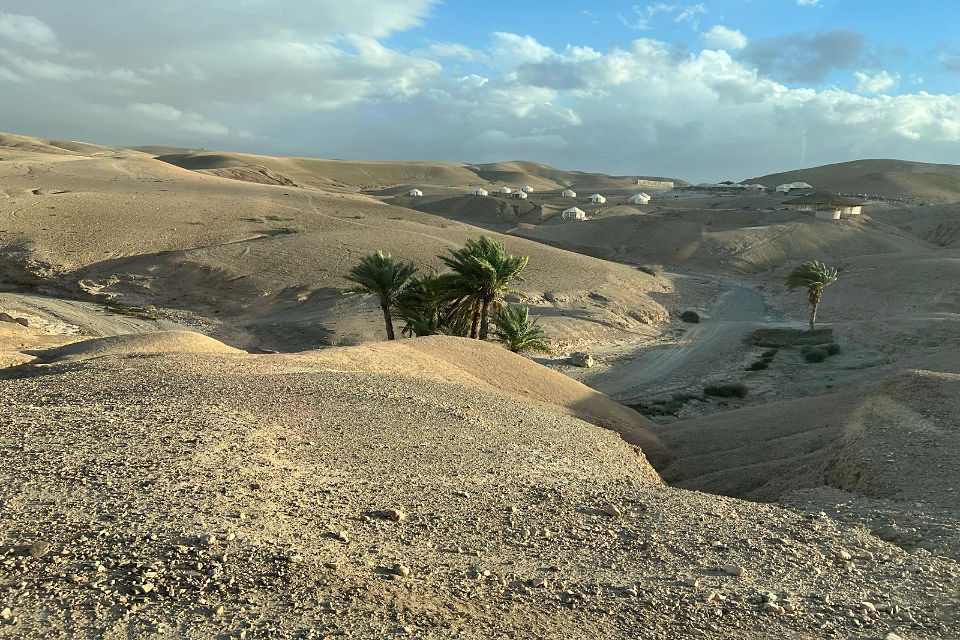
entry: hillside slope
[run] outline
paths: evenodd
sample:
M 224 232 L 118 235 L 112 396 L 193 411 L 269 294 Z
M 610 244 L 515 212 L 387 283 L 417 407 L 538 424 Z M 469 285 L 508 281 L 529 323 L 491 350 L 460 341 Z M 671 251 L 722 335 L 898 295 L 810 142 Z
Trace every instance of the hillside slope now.
M 673 489 L 652 481 L 639 454 L 615 434 L 567 416 L 468 387 L 405 375 L 334 370 L 299 356 L 259 356 L 206 353 L 104 354 L 94 345 L 98 357 L 2 370 L 4 392 L 0 399 L 0 514 L 5 524 L 0 543 L 0 580 L 18 586 L 4 594 L 5 632 L 25 637 L 122 638 L 156 634 L 176 638 L 345 636 L 366 639 L 401 634 L 428 639 L 505 637 L 594 639 L 704 637 L 761 640 L 772 636 L 817 639 L 827 628 L 846 638 L 874 638 L 892 628 L 908 627 L 912 638 L 939 638 L 957 625 L 958 566 L 947 559 L 907 553 L 858 529 L 775 507 Z M 765 612 L 759 593 L 774 592 L 783 613 Z M 876 615 L 860 604 L 866 596 L 876 602 Z
M 861 193 L 892 198 L 913 198 L 936 203 L 960 201 L 960 166 L 885 159 L 866 159 L 795 170 L 747 179 L 747 183 L 760 183 L 772 188 L 780 184 L 798 181 L 806 182 L 818 189 L 825 189 L 842 193 Z

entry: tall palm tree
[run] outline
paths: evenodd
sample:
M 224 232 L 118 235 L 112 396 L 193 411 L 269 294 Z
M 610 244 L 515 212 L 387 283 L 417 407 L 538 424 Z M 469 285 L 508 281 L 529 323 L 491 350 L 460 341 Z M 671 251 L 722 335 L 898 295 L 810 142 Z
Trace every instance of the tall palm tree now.
M 519 257 L 507 254 L 503 244 L 482 235 L 478 240 L 469 240 L 463 248 L 450 251 L 450 256 L 439 257 L 454 273 L 442 275 L 445 295 L 462 312 L 471 314 L 471 326 L 470 337 L 486 340 L 488 336 L 491 312 L 495 312 L 502 308 L 504 295 L 511 292 L 510 283 L 523 281 L 521 274 L 528 261 L 528 257 Z
M 551 351 L 543 331 L 539 324 L 539 317 L 529 317 L 529 308 L 518 306 L 508 306 L 497 314 L 495 319 L 496 327 L 493 336 L 509 350 L 516 353 L 521 353 L 527 351 L 536 351 L 546 353 Z
M 408 337 L 441 334 L 462 337 L 468 335 L 470 328 L 470 318 L 462 313 L 453 303 L 442 296 L 444 279 L 434 271 L 420 275 L 414 276 L 398 296 L 395 307 L 396 315 L 405 322 L 401 334 Z
M 836 281 L 838 273 L 837 267 L 829 267 L 818 261 L 808 261 L 800 264 L 787 276 L 786 285 L 789 290 L 806 289 L 808 293 L 808 300 L 811 307 L 811 313 L 809 321 L 810 331 L 814 329 L 816 317 L 822 294 L 826 286 Z
M 361 293 L 376 296 L 382 309 L 388 340 L 394 340 L 395 336 L 392 319 L 392 311 L 400 294 L 409 280 L 417 271 L 416 267 L 410 262 L 395 259 L 388 253 L 380 251 L 363 258 L 360 263 L 351 269 L 346 278 L 356 284 L 347 291 L 354 293 Z

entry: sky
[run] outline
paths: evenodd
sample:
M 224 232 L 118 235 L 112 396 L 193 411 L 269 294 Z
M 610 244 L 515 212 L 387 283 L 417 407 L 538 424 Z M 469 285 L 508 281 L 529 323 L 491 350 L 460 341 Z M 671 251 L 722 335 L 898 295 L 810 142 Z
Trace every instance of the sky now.
M 699 2 L 621 2 L 417 0 L 91 0 L 0 0 L 0 131 L 118 145 L 165 145 L 271 154 L 373 160 L 444 160 L 471 163 L 529 159 L 566 169 L 677 177 L 695 181 L 741 180 L 778 171 L 863 158 L 892 158 L 960 164 L 960 3 L 934 0 L 710 0 Z

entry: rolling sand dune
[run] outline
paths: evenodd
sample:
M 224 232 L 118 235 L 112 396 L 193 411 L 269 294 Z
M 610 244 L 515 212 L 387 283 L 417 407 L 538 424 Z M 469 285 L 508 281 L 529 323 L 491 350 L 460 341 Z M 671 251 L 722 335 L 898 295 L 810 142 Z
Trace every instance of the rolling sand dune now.
M 414 261 L 424 269 L 442 267 L 436 256 L 483 233 L 476 228 L 402 207 L 391 206 L 356 192 L 318 190 L 229 179 L 176 166 L 137 152 L 100 157 L 32 151 L 0 164 L 3 196 L 0 200 L 0 278 L 8 282 L 57 287 L 72 294 L 116 297 L 135 304 L 150 302 L 216 316 L 224 326 L 219 335 L 241 345 L 253 344 L 269 333 L 271 348 L 300 348 L 379 338 L 383 333 L 372 301 L 343 297 L 339 290 L 347 284 L 342 274 L 361 256 L 381 249 Z M 668 317 L 668 310 L 648 295 L 670 292 L 673 283 L 631 269 L 512 237 L 490 234 L 505 242 L 510 252 L 531 256 L 523 288 L 554 334 L 573 341 L 647 334 Z M 470 173 L 460 166 L 441 163 L 347 163 L 315 161 L 330 170 L 330 181 L 372 174 L 372 181 L 447 172 Z M 277 158 L 279 172 L 300 181 L 298 170 L 310 173 L 313 160 Z M 204 166 L 229 164 L 215 153 L 194 156 Z M 283 324 L 298 329 L 285 339 Z

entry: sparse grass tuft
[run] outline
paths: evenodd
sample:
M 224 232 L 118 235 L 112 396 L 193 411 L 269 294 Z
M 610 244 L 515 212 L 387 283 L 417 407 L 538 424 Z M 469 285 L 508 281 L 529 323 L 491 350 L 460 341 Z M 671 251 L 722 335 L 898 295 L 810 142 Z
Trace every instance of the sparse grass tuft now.
M 777 354 L 779 350 L 777 349 L 769 349 L 771 350 L 764 351 L 761 355 L 760 357 L 765 359 L 768 358 L 772 358 Z
M 729 398 L 732 397 L 743 398 L 747 396 L 748 388 L 742 383 L 717 383 L 709 385 L 704 388 L 704 394 L 708 396 Z
M 828 356 L 827 350 L 820 347 L 815 347 L 808 349 L 804 355 L 804 360 L 809 363 L 819 363 L 824 361 Z
M 680 317 L 683 322 L 690 323 L 700 323 L 700 318 L 698 313 L 692 310 L 688 310 L 683 312 Z
M 755 371 L 764 370 L 769 367 L 769 362 L 763 360 L 759 360 L 750 364 L 747 368 L 748 371 Z
M 647 265 L 638 266 L 639 270 L 650 275 L 655 276 L 659 276 L 663 274 L 664 270 L 663 266 L 659 264 L 651 264 Z
M 133 306 L 119 301 L 110 303 L 106 307 L 107 311 L 114 314 L 128 316 L 138 317 L 150 320 L 157 320 L 157 308 L 153 305 Z

